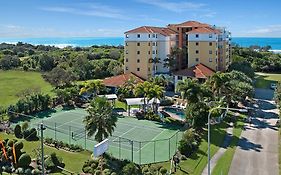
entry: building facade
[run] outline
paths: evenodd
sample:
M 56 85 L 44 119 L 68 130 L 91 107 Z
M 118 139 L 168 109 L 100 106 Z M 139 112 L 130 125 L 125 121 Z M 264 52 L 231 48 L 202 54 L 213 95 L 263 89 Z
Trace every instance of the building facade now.
M 190 72 L 190 69 L 199 64 L 201 64 L 213 71 L 225 71 L 231 62 L 230 53 L 230 32 L 225 29 L 194 21 L 188 21 L 180 24 L 170 24 L 165 27 L 158 27 L 144 26 L 125 32 L 125 48 L 124 57 L 125 73 L 133 73 L 144 79 L 147 79 L 158 74 L 167 74 L 172 73 L 175 77 L 177 71 L 185 72 L 184 71 Z M 166 66 L 165 61 L 170 54 L 172 48 L 177 48 L 181 51 L 174 58 L 175 63 L 173 67 Z

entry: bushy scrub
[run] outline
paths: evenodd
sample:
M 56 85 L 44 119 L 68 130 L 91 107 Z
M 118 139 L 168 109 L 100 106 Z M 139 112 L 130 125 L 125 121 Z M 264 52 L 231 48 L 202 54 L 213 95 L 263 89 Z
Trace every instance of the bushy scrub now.
M 198 147 L 199 143 L 199 137 L 195 131 L 195 130 L 191 128 L 187 130 L 186 130 L 183 135 L 182 140 L 180 140 L 178 148 L 182 155 L 188 156 L 192 154 Z

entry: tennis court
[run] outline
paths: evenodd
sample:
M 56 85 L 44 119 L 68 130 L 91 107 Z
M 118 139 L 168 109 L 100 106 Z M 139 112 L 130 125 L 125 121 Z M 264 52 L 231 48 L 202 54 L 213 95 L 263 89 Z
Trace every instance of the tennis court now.
M 118 120 L 117 125 L 113 134 L 109 139 L 110 143 L 108 153 L 112 154 L 116 158 L 132 160 L 136 163 L 143 164 L 166 161 L 170 159 L 174 154 L 182 134 L 177 128 L 171 128 L 160 123 L 144 120 L 138 120 L 130 117 L 119 117 Z M 47 129 L 44 131 L 45 137 L 50 137 L 60 141 L 63 141 L 70 144 L 77 144 L 82 146 L 82 147 L 92 151 L 96 142 L 93 138 L 86 137 L 86 132 L 84 128 L 83 119 L 87 112 L 83 109 L 77 109 L 67 110 L 57 109 L 52 113 L 40 113 L 38 118 L 33 119 L 30 121 L 33 125 L 37 125 L 43 121 L 44 124 Z

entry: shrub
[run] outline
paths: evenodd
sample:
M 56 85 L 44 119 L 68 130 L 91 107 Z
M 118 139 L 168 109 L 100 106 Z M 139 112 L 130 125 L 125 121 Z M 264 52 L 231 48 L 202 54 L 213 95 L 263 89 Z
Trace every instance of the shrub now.
M 26 154 L 22 154 L 19 158 L 18 162 L 18 166 L 21 167 L 25 168 L 29 166 L 31 162 L 31 158 L 30 155 L 29 155 L 25 153 Z
M 28 129 L 29 127 L 29 125 L 27 121 L 23 123 L 21 127 L 22 129 L 22 131 L 24 131 Z
M 14 133 L 17 139 L 18 138 L 22 138 L 22 135 L 21 126 L 17 124 L 14 129 Z
M 137 111 L 139 112 L 135 112 L 137 113 L 135 114 L 137 119 L 140 120 L 144 119 L 145 118 L 145 114 L 144 111 Z
M 122 172 L 124 175 L 135 175 L 139 174 L 139 170 L 136 165 L 132 162 L 123 167 Z
M 163 175 L 165 175 L 167 173 L 167 169 L 162 167 L 160 170 L 160 173 Z
M 197 149 L 198 145 L 199 144 L 197 140 L 198 138 L 197 139 L 198 135 L 195 132 L 195 130 L 191 128 L 191 129 L 186 130 L 183 135 L 182 140 L 180 140 L 179 145 L 179 147 L 178 148 L 181 153 L 182 154 L 188 156 L 192 154 L 190 153 L 192 153 Z
M 160 106 L 169 106 L 173 105 L 173 100 L 172 100 L 168 98 L 165 98 L 160 101 Z

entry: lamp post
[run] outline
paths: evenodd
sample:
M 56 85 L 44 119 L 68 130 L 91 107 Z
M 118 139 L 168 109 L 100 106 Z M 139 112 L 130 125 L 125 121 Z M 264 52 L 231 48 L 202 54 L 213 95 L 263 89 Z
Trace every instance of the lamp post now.
M 243 109 L 231 108 L 226 107 L 228 108 L 226 108 L 218 106 L 219 107 L 215 107 L 210 110 L 208 116 L 208 175 L 211 175 L 210 168 L 210 117 L 212 112 L 217 109 L 224 109 L 234 111 L 245 112 L 249 111 L 247 109 Z

